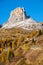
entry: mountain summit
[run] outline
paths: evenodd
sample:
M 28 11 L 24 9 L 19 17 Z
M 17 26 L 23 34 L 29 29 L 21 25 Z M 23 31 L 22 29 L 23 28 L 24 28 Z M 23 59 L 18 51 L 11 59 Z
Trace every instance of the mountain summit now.
M 19 8 L 21 7 L 17 8 L 14 10 L 12 10 L 10 16 L 8 20 L 8 21 L 12 22 L 11 21 L 15 20 L 15 23 L 17 21 L 21 21 L 25 19 L 25 13 L 24 8 Z
M 19 8 L 17 8 L 14 10 L 12 10 L 9 18 L 7 23 L 4 24 L 2 28 L 6 28 L 4 29 L 8 28 L 6 29 L 10 28 L 14 27 L 12 28 L 16 27 L 19 27 L 27 30 L 40 29 L 42 28 L 40 23 L 38 23 L 30 17 L 29 18 L 26 14 L 26 12 L 24 8 L 17 7 Z

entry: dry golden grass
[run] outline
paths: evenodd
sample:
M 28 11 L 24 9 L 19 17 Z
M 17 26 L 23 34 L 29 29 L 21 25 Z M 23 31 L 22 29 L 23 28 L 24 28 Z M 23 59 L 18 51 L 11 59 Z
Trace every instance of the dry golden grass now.
M 5 63 L 2 65 L 40 65 L 38 64 L 43 65 L 43 32 L 42 34 L 40 33 L 39 35 L 39 31 L 35 30 L 31 31 L 25 30 L 18 28 L 15 28 L 11 29 L 4 29 L 0 30 L 0 46 L 1 44 L 0 51 L 1 51 L 0 56 L 0 63 Z M 9 60 L 9 54 L 11 51 L 14 55 L 14 57 L 11 57 Z M 31 39 L 35 37 L 36 40 L 35 41 Z M 31 47 L 33 47 L 34 45 L 34 48 L 35 49 L 31 49 Z M 36 48 L 35 47 L 36 46 L 38 46 L 38 49 Z M 10 45 L 11 44 L 13 45 Z M 6 50 L 8 51 L 5 51 Z

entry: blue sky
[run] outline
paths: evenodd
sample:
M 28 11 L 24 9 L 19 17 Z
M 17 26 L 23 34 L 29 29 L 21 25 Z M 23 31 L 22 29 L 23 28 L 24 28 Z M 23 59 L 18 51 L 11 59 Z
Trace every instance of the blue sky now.
M 5 23 L 8 19 L 10 15 L 11 10 L 12 10 L 18 7 L 24 7 L 26 11 L 27 15 L 29 15 L 34 19 L 39 22 L 43 22 L 43 0 L 0 0 L 0 24 L 1 24 Z

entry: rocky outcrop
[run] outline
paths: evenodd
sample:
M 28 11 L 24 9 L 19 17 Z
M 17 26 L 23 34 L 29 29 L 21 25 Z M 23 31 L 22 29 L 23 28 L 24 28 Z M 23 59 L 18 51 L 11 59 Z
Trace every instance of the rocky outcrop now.
M 14 10 L 12 10 L 9 18 L 8 21 L 11 22 L 15 21 L 15 22 L 19 21 L 23 21 L 25 18 L 25 13 L 24 8 L 19 8 L 21 7 L 17 8 Z

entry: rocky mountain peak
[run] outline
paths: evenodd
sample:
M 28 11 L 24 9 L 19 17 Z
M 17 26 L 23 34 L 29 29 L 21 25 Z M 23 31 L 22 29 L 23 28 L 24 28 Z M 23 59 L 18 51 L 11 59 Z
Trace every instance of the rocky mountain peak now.
M 10 16 L 8 20 L 8 21 L 12 22 L 11 21 L 15 20 L 15 22 L 18 21 L 23 21 L 25 18 L 25 12 L 24 8 L 21 8 L 19 7 L 14 10 L 12 10 Z
M 11 11 L 11 13 L 9 18 L 7 22 L 7 23 L 4 24 L 2 28 L 6 28 L 4 29 L 8 28 L 6 29 L 11 28 L 17 27 L 18 29 L 18 27 L 28 30 L 38 29 L 42 29 L 41 25 L 42 24 L 38 23 L 30 17 L 30 19 L 26 14 L 26 12 L 24 8 L 21 8 L 19 7 Z

